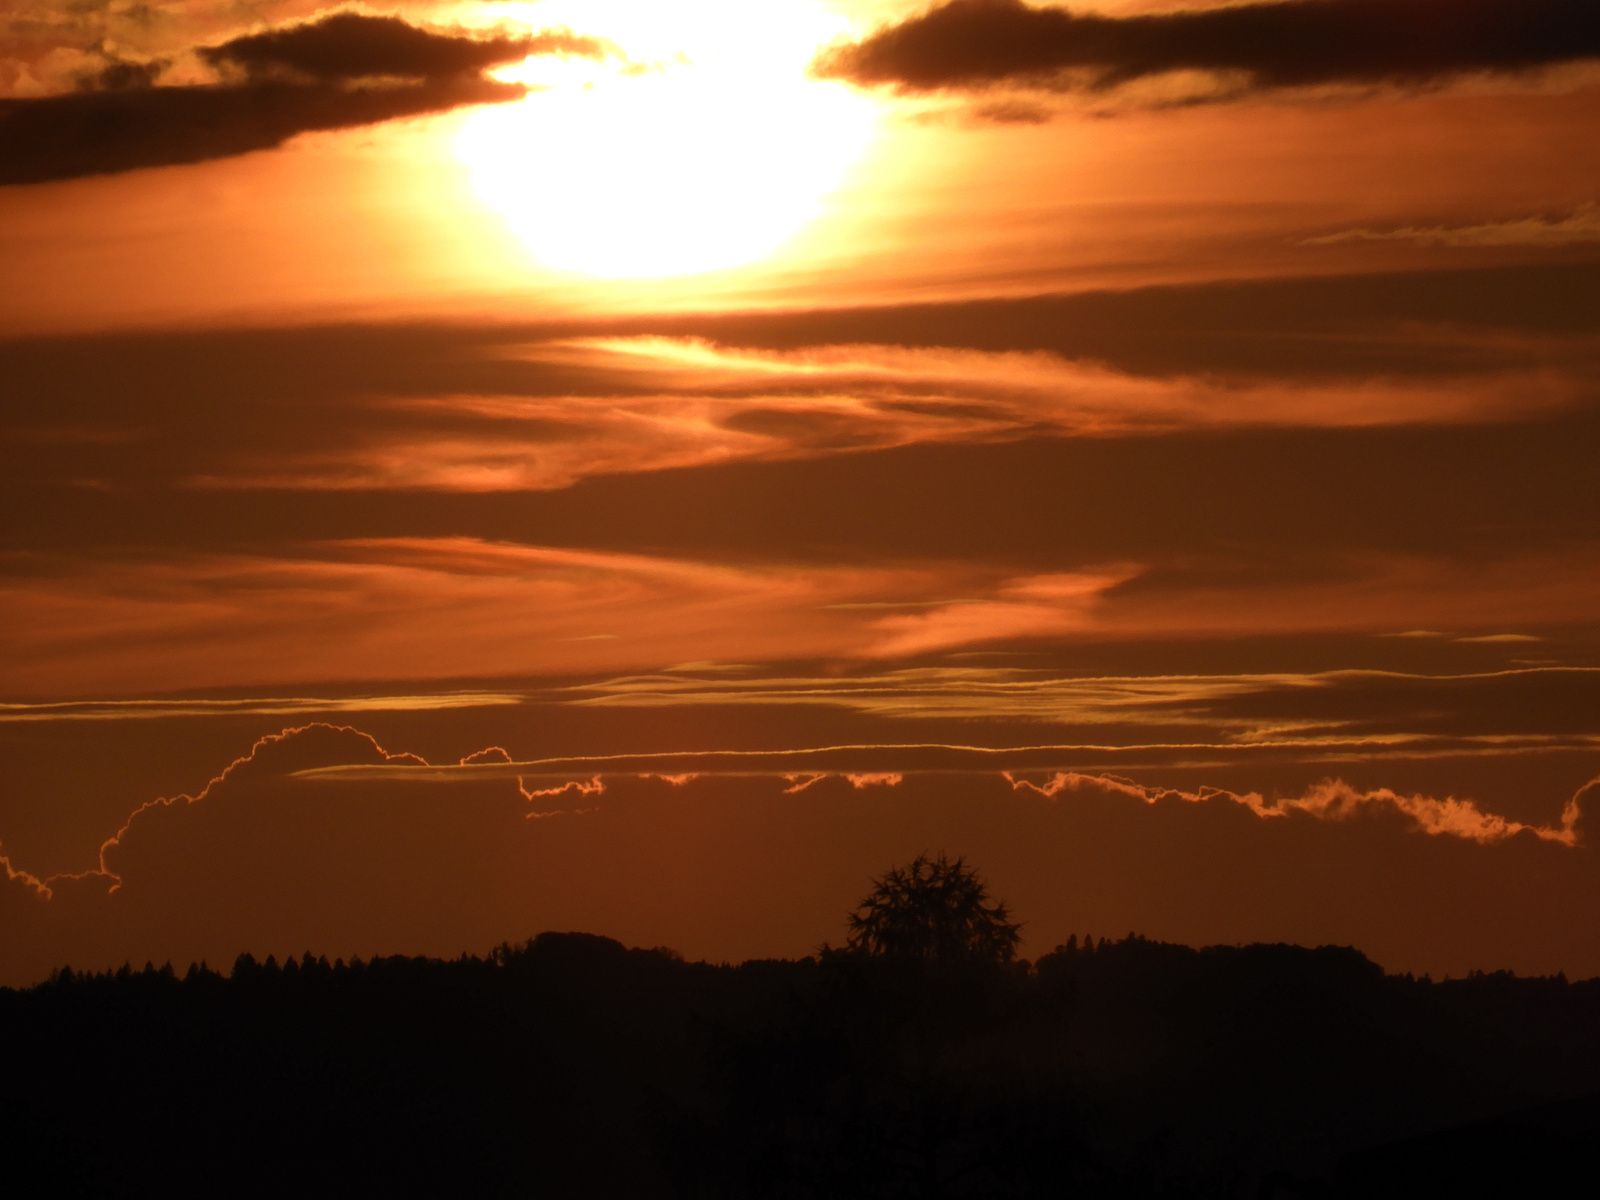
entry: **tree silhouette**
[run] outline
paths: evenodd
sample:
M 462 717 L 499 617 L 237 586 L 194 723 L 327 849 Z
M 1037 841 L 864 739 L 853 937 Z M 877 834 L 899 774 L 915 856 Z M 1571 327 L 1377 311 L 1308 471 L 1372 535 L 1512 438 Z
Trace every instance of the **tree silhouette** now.
M 923 854 L 904 867 L 893 868 L 875 882 L 875 887 L 849 918 L 848 950 L 870 956 L 945 963 L 1006 963 L 1014 959 L 1021 924 L 1013 921 L 1004 902 L 990 902 L 987 891 L 975 869 L 967 866 L 963 858 L 949 860 L 942 854 L 933 859 Z

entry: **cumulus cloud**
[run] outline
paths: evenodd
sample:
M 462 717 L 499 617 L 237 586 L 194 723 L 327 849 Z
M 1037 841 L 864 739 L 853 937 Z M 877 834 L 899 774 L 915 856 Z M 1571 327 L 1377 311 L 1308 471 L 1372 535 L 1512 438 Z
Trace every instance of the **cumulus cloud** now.
M 1325 783 L 1287 801 L 1205 787 L 1182 789 L 1066 770 L 1034 780 L 993 770 L 891 771 L 884 767 L 794 772 L 708 771 L 677 782 L 670 771 L 613 770 L 532 787 L 513 764 L 483 762 L 430 768 L 352 728 L 313 724 L 264 738 L 195 794 L 141 804 L 104 844 L 92 869 L 36 882 L 11 865 L 0 885 L 0 978 L 25 983 L 66 962 L 95 969 L 148 959 L 229 961 L 236 953 L 457 953 L 550 928 L 584 928 L 718 958 L 805 953 L 834 932 L 871 873 L 931 845 L 973 854 L 1045 948 L 1074 929 L 1112 927 L 1195 941 L 1284 940 L 1357 942 L 1396 970 L 1496 965 L 1597 970 L 1593 923 L 1578 898 L 1593 891 L 1594 863 L 1580 833 L 1600 780 L 1570 799 L 1558 826 L 1505 820 L 1471 801 Z M 1369 865 L 1356 883 L 1348 868 L 1353 854 Z
M 113 62 L 83 80 L 80 90 L 68 94 L 0 100 L 0 185 L 35 183 L 207 160 L 275 147 L 301 132 L 347 128 L 476 104 L 523 98 L 527 88 L 484 77 L 483 70 L 538 54 L 603 57 L 612 52 L 607 43 L 562 29 L 518 37 L 429 32 L 396 18 L 337 13 L 317 21 L 271 29 L 195 50 L 200 59 L 221 72 L 224 82 L 155 87 L 166 62 Z
M 865 85 L 889 84 L 905 91 L 988 88 L 1002 83 L 1098 93 L 1149 77 L 1200 71 L 1222 79 L 1232 93 L 1334 84 L 1419 84 L 1471 72 L 1515 72 L 1600 56 L 1600 15 L 1587 0 L 1297 0 L 1117 16 L 1027 5 L 1018 0 L 951 0 L 922 14 L 879 30 L 860 41 L 830 47 L 813 63 L 813 73 Z
M 248 753 L 236 759 L 195 794 L 150 800 L 133 811 L 124 825 L 101 845 L 95 869 L 84 874 L 101 876 L 110 882 L 112 892 L 122 885 L 117 859 L 124 849 L 124 842 L 137 827 L 143 830 L 161 819 L 160 812 L 205 802 L 217 787 L 241 787 L 328 765 L 371 764 L 426 765 L 423 759 L 411 754 L 387 754 L 371 736 L 350 727 L 313 723 L 259 739 Z M 81 879 L 83 875 L 53 876 L 43 884 L 48 892 L 58 880 Z
M 1223 789 L 1207 788 L 1192 792 L 1144 785 L 1113 776 L 1059 771 L 1040 783 L 1006 773 L 1007 778 L 1015 789 L 1027 789 L 1050 798 L 1089 787 L 1155 804 L 1166 799 L 1198 804 L 1221 799 L 1237 803 L 1263 819 L 1283 818 L 1298 812 L 1320 820 L 1345 821 L 1371 810 L 1391 810 L 1404 816 L 1419 830 L 1432 836 L 1449 836 L 1489 845 L 1526 833 L 1539 840 L 1572 847 L 1579 844 L 1580 797 L 1600 783 L 1600 779 L 1592 781 L 1565 803 L 1559 824 L 1552 826 L 1521 822 L 1482 810 L 1473 800 L 1401 794 L 1387 788 L 1359 790 L 1338 779 L 1321 781 L 1302 796 L 1269 800 L 1254 792 L 1241 794 Z
M 32 874 L 14 867 L 9 858 L 5 854 L 0 854 L 0 866 L 4 871 L 8 889 L 14 888 L 16 893 L 27 893 L 47 898 L 50 894 L 47 886 L 42 881 Z M 8 895 L 14 894 L 8 890 Z M 4 845 L 0 844 L 0 850 Z
M 904 773 L 896 772 L 860 772 L 858 773 L 846 773 L 845 777 L 852 787 L 858 790 L 875 786 L 895 787 L 904 782 Z

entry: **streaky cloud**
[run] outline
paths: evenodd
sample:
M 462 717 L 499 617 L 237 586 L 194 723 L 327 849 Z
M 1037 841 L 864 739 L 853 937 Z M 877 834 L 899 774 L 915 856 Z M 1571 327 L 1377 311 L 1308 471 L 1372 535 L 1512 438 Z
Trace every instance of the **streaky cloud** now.
M 491 79 L 482 72 L 536 55 L 603 58 L 616 52 L 608 42 L 557 28 L 519 37 L 431 32 L 397 19 L 342 12 L 311 22 L 270 29 L 195 50 L 198 58 L 220 71 L 221 83 L 158 86 L 160 64 L 113 64 L 76 93 L 0 101 L 0 185 L 33 184 L 154 167 L 188 164 L 273 148 L 300 133 L 343 129 L 472 105 L 517 100 L 529 94 L 526 86 Z
M 523 695 L 502 691 L 442 691 L 407 695 L 387 694 L 336 697 L 291 697 L 131 699 L 94 701 L 0 702 L 0 722 L 32 722 L 170 719 L 176 717 L 236 715 L 306 715 L 322 713 L 392 711 L 422 711 L 514 705 L 523 703 Z
M 1589 781 L 1565 803 L 1558 825 L 1535 825 L 1508 819 L 1482 810 L 1473 800 L 1401 794 L 1386 788 L 1360 790 L 1338 779 L 1320 781 L 1300 797 L 1265 800 L 1258 792 L 1239 793 L 1223 789 L 1203 788 L 1193 791 L 1147 786 L 1114 776 L 1058 772 L 1038 784 L 1007 772 L 1006 776 L 1016 790 L 1028 789 L 1050 798 L 1089 787 L 1127 796 L 1152 805 L 1168 799 L 1198 804 L 1223 798 L 1239 804 L 1263 819 L 1283 818 L 1299 812 L 1321 820 L 1344 821 L 1370 810 L 1391 809 L 1406 816 L 1420 831 L 1433 836 L 1446 835 L 1483 844 L 1494 844 L 1525 833 L 1543 841 L 1574 847 L 1579 845 L 1580 797 L 1600 782 L 1600 777 Z
M 1299 244 L 1313 246 L 1368 241 L 1399 241 L 1427 245 L 1470 247 L 1566 246 L 1600 241 L 1600 204 L 1589 203 L 1578 206 L 1563 216 L 1532 216 L 1464 225 L 1409 226 L 1392 229 L 1353 228 L 1304 239 Z
M 1322 85 L 1424 84 L 1471 72 L 1519 72 L 1600 56 L 1600 10 L 1586 0 L 1296 0 L 1119 16 L 1029 6 L 1018 0 L 953 0 L 878 31 L 859 41 L 837 44 L 823 51 L 811 66 L 814 75 L 866 85 L 891 85 L 903 91 L 979 90 L 1010 83 L 1062 91 L 1104 92 L 1141 79 L 1184 72 L 1206 72 L 1223 78 L 1222 96 Z
M 524 393 L 342 398 L 332 436 L 314 447 L 227 447 L 180 481 L 182 486 L 210 490 L 370 490 L 401 487 L 463 492 L 561 489 L 592 476 L 731 463 L 807 459 L 916 445 L 994 443 L 1042 436 L 1125 437 L 1184 431 L 1266 428 L 1369 428 L 1497 422 L 1568 411 L 1587 396 L 1585 377 L 1547 364 L 1438 376 L 1369 375 L 1315 380 L 1222 374 L 1139 375 L 1051 353 L 872 344 L 823 345 L 794 351 L 740 348 L 699 338 L 644 335 L 550 340 L 503 348 L 507 376 L 520 382 Z
M 33 184 L 154 167 L 189 164 L 277 147 L 299 133 L 349 128 L 475 104 L 516 100 L 526 95 L 525 87 L 478 78 L 427 81 L 390 87 L 349 89 L 337 85 L 273 83 L 145 88 L 126 91 L 95 91 L 49 97 L 0 101 L 0 185 Z

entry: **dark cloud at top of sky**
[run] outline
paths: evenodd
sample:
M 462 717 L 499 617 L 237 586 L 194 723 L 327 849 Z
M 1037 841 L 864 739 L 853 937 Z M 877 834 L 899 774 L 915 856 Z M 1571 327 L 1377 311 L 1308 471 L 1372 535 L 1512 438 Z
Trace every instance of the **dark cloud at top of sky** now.
M 1600 7 L 1587 0 L 1304 0 L 1116 17 L 1026 6 L 1019 0 L 952 0 L 921 15 L 880 30 L 860 42 L 837 45 L 823 52 L 812 66 L 815 75 L 867 85 L 892 84 L 902 90 L 978 89 L 1002 83 L 1102 91 L 1141 78 L 1184 70 L 1242 73 L 1254 88 L 1422 82 L 1474 71 L 1518 71 L 1600 55 Z
M 302 132 L 347 128 L 472 104 L 520 99 L 526 92 L 522 86 L 471 77 L 425 81 L 400 87 L 349 89 L 327 85 L 305 86 L 268 82 L 236 87 L 158 87 L 82 93 L 28 100 L 0 101 L 0 185 L 34 183 L 153 167 L 197 162 L 272 148 Z
M 540 54 L 601 58 L 613 51 L 605 41 L 554 28 L 522 38 L 433 33 L 394 18 L 340 13 L 318 21 L 245 36 L 199 51 L 200 57 L 223 70 L 243 73 L 243 81 L 203 86 L 152 86 L 163 64 L 114 62 L 75 94 L 0 101 L 0 185 L 33 183 L 202 161 L 271 148 L 302 132 L 346 128 L 469 105 L 520 99 L 528 89 L 483 77 L 483 70 Z M 385 86 L 348 86 L 360 80 L 390 80 Z
M 480 38 L 431 32 L 411 25 L 398 18 L 339 13 L 313 23 L 295 25 L 240 37 L 200 51 L 201 58 L 217 68 L 237 68 L 253 79 L 295 75 L 326 83 L 382 76 L 429 79 L 472 74 L 539 54 L 603 59 L 613 50 L 600 38 L 578 35 L 566 29 L 546 29 L 533 36 Z

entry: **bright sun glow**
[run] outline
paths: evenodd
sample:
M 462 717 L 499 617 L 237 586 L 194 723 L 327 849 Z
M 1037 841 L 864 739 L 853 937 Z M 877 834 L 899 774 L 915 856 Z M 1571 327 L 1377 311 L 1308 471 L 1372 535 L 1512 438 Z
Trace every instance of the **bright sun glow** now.
M 841 30 L 840 21 L 813 0 L 548 0 L 539 4 L 497 6 L 497 13 L 536 28 L 561 25 L 615 42 L 627 60 L 532 59 L 497 76 L 543 88 L 519 103 L 486 107 L 471 113 L 456 143 L 480 196 L 498 210 L 546 266 L 602 277 L 661 277 L 733 266 L 767 256 L 811 218 L 866 146 L 875 124 L 872 102 L 840 86 L 806 80 L 803 69 L 818 47 Z

